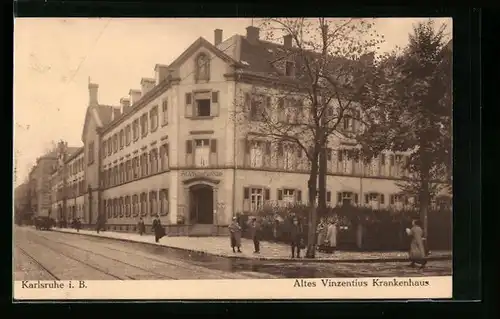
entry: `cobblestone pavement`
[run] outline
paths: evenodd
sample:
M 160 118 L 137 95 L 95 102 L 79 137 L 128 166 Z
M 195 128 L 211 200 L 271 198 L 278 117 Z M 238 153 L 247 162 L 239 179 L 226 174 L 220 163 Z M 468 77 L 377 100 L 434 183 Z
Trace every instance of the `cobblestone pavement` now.
M 70 280 L 121 280 L 196 279 L 231 279 L 274 278 L 274 276 L 267 274 L 260 274 L 245 270 L 241 272 L 227 272 L 195 265 L 177 258 L 171 258 L 153 251 L 142 251 L 125 243 L 98 238 L 91 240 L 85 237 L 55 232 L 38 231 L 30 227 L 16 227 L 14 235 L 15 246 L 14 257 L 14 280 Z
M 251 259 L 283 260 L 290 259 L 291 255 L 290 247 L 282 243 L 266 242 L 261 242 L 261 254 L 253 254 L 253 242 L 248 239 L 242 238 L 242 253 L 233 253 L 229 245 L 229 238 L 223 236 L 215 237 L 167 237 L 160 239 L 159 245 L 183 249 L 208 253 L 220 256 L 233 257 L 243 257 Z M 394 260 L 398 259 L 404 262 L 407 258 L 407 253 L 398 251 L 390 252 L 354 252 L 340 251 L 333 254 L 329 254 L 318 252 L 315 260 L 346 260 L 367 261 L 376 259 L 383 260 Z M 139 242 L 154 243 L 154 238 L 150 235 L 145 235 L 141 236 L 134 233 L 102 232 L 98 235 L 95 231 L 81 230 L 80 233 L 94 236 L 121 239 Z M 451 257 L 450 251 L 433 251 L 431 257 L 437 258 L 442 257 Z M 57 229 L 57 231 L 76 233 L 74 229 Z

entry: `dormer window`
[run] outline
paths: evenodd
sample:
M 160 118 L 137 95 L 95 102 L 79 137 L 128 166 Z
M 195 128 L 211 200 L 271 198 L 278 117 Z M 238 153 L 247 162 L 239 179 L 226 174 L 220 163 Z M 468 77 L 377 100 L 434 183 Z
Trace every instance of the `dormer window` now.
M 203 53 L 197 56 L 195 68 L 196 66 L 196 80 L 199 81 L 207 81 L 209 80 L 210 70 L 210 60 L 207 54 Z
M 290 61 L 286 61 L 285 64 L 285 75 L 289 77 L 293 77 L 295 74 L 295 66 L 294 62 Z

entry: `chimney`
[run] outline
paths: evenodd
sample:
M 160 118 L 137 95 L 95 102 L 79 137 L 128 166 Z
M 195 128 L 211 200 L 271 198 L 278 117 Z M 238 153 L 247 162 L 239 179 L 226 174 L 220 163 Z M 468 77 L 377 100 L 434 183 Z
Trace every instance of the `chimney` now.
M 156 83 L 157 85 L 167 78 L 168 72 L 168 65 L 156 64 L 154 70 L 156 74 Z
M 141 91 L 139 90 L 132 89 L 129 91 L 130 99 L 131 106 L 133 106 L 138 102 L 141 97 Z
M 130 99 L 128 98 L 121 98 L 120 100 L 121 110 L 122 108 L 122 113 L 123 113 L 128 109 L 130 108 Z
M 223 30 L 219 29 L 215 29 L 214 32 L 214 44 L 215 46 L 219 45 L 222 41 L 223 34 Z
M 246 27 L 247 33 L 246 37 L 249 42 L 253 44 L 257 43 L 259 39 L 259 35 L 260 29 L 256 27 L 252 26 Z
M 121 113 L 120 110 L 120 108 L 112 107 L 111 121 L 113 121 L 119 117 Z
M 88 85 L 89 95 L 89 105 L 98 105 L 98 84 L 93 83 L 89 83 Z
M 147 78 L 142 78 L 141 81 L 141 86 L 142 96 L 146 95 L 151 89 L 155 87 L 156 84 L 156 80 L 155 79 Z
M 283 37 L 284 45 L 284 47 L 288 49 L 292 47 L 292 35 L 288 34 Z

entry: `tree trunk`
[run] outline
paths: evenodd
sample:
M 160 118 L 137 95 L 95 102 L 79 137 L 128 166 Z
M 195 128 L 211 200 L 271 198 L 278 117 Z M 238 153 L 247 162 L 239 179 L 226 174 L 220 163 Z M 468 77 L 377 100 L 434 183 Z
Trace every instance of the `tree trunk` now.
M 320 214 L 324 215 L 326 212 L 326 182 L 327 164 L 327 160 L 326 147 L 322 147 L 319 156 L 318 182 L 319 186 L 318 202 L 318 210 Z
M 311 161 L 311 166 L 310 177 L 308 183 L 309 210 L 308 227 L 307 249 L 306 254 L 306 258 L 315 258 L 316 247 L 315 244 L 316 226 L 317 214 L 315 202 L 316 202 L 316 189 L 318 170 L 318 152 L 317 147 L 314 151 L 313 158 Z

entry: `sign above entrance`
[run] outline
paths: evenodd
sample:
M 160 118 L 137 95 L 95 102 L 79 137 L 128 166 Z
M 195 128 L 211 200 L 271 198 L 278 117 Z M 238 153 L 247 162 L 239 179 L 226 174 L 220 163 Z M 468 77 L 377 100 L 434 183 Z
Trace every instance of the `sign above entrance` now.
M 196 177 L 220 177 L 224 174 L 223 173 L 222 171 L 201 171 L 196 170 L 192 171 L 181 171 L 181 177 L 195 178 Z

